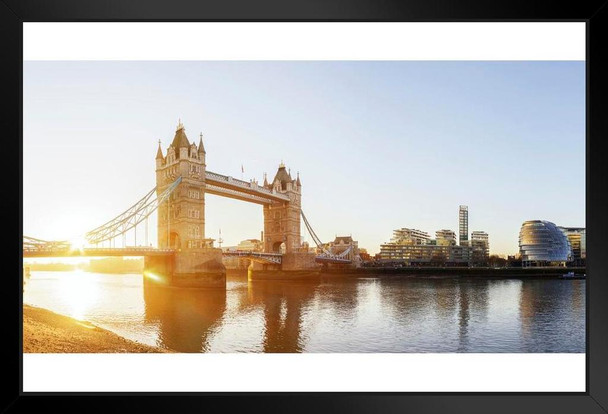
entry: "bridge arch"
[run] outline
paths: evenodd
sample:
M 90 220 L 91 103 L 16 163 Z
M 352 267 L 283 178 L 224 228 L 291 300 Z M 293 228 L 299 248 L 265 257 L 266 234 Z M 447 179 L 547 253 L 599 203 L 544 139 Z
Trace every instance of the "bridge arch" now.
M 276 241 L 272 246 L 272 253 L 279 253 L 284 254 L 286 250 L 286 246 L 284 242 L 280 241 Z

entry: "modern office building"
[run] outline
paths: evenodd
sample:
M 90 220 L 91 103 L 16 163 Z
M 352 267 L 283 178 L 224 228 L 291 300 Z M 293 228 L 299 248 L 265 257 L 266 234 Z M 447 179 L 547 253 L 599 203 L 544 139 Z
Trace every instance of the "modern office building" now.
M 571 247 L 571 261 L 576 265 L 580 266 L 584 266 L 586 261 L 586 229 L 579 227 L 564 227 L 560 226 L 559 228 L 567 237 Z
M 468 206 L 464 205 L 459 205 L 459 246 L 469 246 L 468 229 Z
M 439 246 L 435 244 L 405 244 L 385 243 L 380 246 L 380 261 L 385 262 L 394 262 L 401 263 L 406 266 L 419 265 L 425 264 L 428 265 L 438 265 L 442 266 L 449 265 L 468 265 L 471 258 L 471 248 L 467 246 Z
M 483 231 L 473 231 L 471 234 L 471 241 L 476 240 L 483 241 L 487 244 L 489 244 L 489 238 L 488 233 L 487 233 Z
M 430 239 L 429 233 L 416 229 L 402 228 L 393 231 L 393 236 L 390 243 L 401 244 L 423 245 L 428 243 Z
M 530 220 L 523 223 L 520 230 L 519 237 L 519 246 L 523 267 L 536 266 L 565 266 L 566 263 L 571 260 L 571 247 L 567 237 L 554 223 L 542 220 Z
M 453 266 L 467 266 L 471 259 L 471 248 L 468 246 L 457 246 L 455 234 L 452 230 L 440 230 L 436 232 L 437 239 L 430 239 L 428 233 L 418 230 L 403 228 L 394 230 L 391 241 L 381 245 L 379 256 L 381 261 L 387 263 L 399 263 L 406 266 L 418 265 Z
M 452 246 L 456 245 L 456 235 L 454 231 L 445 229 L 435 231 L 435 236 L 436 244 L 442 246 Z
M 487 233 L 483 231 L 473 231 L 471 234 L 471 260 L 472 264 L 477 265 L 487 265 L 489 260 L 489 237 Z
M 435 231 L 435 238 L 431 239 L 428 233 L 417 229 L 402 228 L 394 230 L 391 241 L 380 245 L 379 261 L 387 263 L 398 263 L 408 266 L 414 265 L 449 266 L 465 266 L 472 263 L 473 255 L 473 249 L 469 240 L 468 227 L 468 206 L 459 205 L 459 234 L 457 243 L 456 233 L 452 230 L 444 229 Z M 487 261 L 489 254 L 488 234 L 484 232 L 475 232 L 479 262 Z
M 468 265 L 471 258 L 471 248 L 467 246 L 460 246 L 428 244 L 418 244 L 420 245 L 406 244 L 386 243 L 381 245 L 380 254 L 380 261 L 400 263 L 407 266 L 418 265 Z

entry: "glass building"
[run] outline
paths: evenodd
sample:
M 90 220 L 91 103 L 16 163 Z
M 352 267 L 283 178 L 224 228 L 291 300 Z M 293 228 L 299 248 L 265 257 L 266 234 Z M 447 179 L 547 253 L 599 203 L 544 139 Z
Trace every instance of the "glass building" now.
M 464 205 L 459 205 L 459 246 L 469 246 L 468 235 L 468 206 Z
M 575 265 L 584 266 L 586 259 L 586 229 L 579 227 L 560 227 L 559 228 L 567 237 L 571 247 L 571 259 Z
M 571 260 L 571 247 L 567 237 L 554 223 L 542 220 L 530 220 L 523 223 L 520 230 L 519 237 L 519 246 L 522 262 L 522 266 L 526 267 L 531 266 L 564 266 L 567 262 Z

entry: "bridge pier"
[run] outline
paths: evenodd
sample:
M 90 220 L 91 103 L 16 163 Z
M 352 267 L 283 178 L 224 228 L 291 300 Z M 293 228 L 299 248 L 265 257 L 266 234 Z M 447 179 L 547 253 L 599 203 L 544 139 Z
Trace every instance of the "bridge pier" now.
M 282 255 L 282 264 L 259 263 L 253 260 L 248 268 L 248 281 L 263 280 L 285 280 L 308 279 L 320 278 L 320 265 L 315 262 L 316 254 L 305 252 L 293 252 Z
M 164 256 L 146 256 L 144 263 L 144 284 L 149 284 L 172 287 L 203 288 L 225 288 L 226 284 L 226 270 L 222 262 L 222 254 L 221 249 L 213 248 L 206 248 L 204 249 L 190 249 L 186 251 L 179 251 L 172 255 Z

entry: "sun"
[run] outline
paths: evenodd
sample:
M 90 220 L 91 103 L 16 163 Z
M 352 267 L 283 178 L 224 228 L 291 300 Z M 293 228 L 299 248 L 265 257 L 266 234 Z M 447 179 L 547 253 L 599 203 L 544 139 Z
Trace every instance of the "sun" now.
M 85 246 L 86 246 L 87 242 L 84 236 L 77 236 L 70 238 L 68 241 L 70 245 L 70 249 L 73 251 L 78 250 L 82 251 Z

